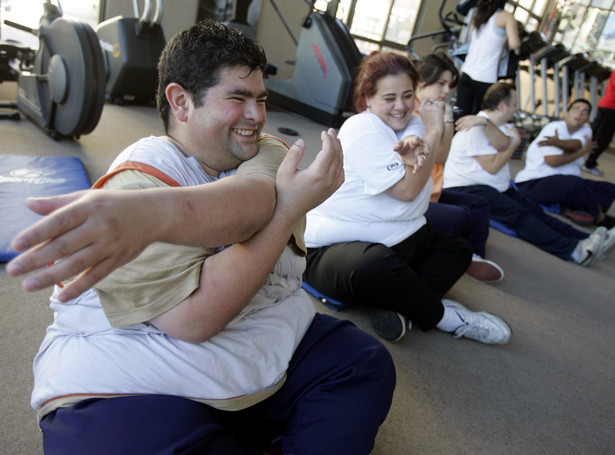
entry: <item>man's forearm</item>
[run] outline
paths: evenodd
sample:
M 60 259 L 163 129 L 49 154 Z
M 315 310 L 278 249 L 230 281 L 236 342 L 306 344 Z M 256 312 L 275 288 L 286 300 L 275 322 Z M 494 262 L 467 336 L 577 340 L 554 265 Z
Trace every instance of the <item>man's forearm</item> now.
M 500 152 L 504 152 L 510 147 L 511 143 L 511 138 L 501 131 L 498 126 L 493 123 L 485 118 L 486 122 L 484 132 L 491 145 Z
M 156 240 L 177 244 L 207 247 L 215 247 L 246 240 L 266 225 L 272 216 L 275 205 L 275 180 L 271 177 L 260 174 L 253 174 L 246 176 L 231 176 L 213 183 L 191 187 L 175 188 L 171 191 L 165 189 L 157 195 L 152 194 L 150 199 L 161 212 L 161 224 Z
M 518 141 L 512 140 L 509 146 L 505 151 L 490 155 L 474 156 L 484 170 L 489 173 L 493 175 L 500 171 L 509 160 L 516 149 L 518 145 Z
M 583 145 L 581 141 L 577 139 L 566 139 L 568 140 L 561 139 L 557 139 L 553 145 L 559 148 L 565 152 L 563 153 L 576 153 L 581 149 Z
M 91 190 L 45 199 L 31 199 L 27 201 L 29 208 L 42 215 L 50 214 L 17 236 L 12 243 L 16 251 L 26 251 L 6 266 L 10 275 L 20 275 L 52 263 L 51 267 L 43 268 L 23 281 L 23 287 L 31 292 L 78 275 L 77 279 L 64 288 L 60 299 L 64 301 L 75 297 L 109 274 L 113 270 L 135 258 L 150 244 L 156 241 L 205 247 L 217 247 L 244 240 L 250 237 L 270 220 L 276 200 L 274 178 L 255 174 L 243 177 L 229 177 L 216 182 L 192 187 L 172 188 L 156 188 L 137 190 Z

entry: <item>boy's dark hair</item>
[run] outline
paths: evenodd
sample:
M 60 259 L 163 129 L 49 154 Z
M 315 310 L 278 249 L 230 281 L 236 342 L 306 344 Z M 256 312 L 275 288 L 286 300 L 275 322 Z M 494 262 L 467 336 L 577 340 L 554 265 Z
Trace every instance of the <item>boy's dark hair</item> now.
M 570 102 L 568 106 L 567 105 L 567 110 L 570 110 L 575 104 L 580 103 L 585 103 L 589 108 L 591 112 L 592 106 L 591 102 L 587 100 L 582 98 L 578 98 Z
M 158 75 L 157 106 L 167 132 L 169 127 L 169 114 L 170 108 L 165 92 L 168 85 L 173 82 L 177 83 L 190 93 L 196 108 L 200 106 L 208 89 L 216 85 L 219 81 L 220 72 L 226 68 L 237 66 L 245 66 L 250 69 L 250 73 L 256 70 L 260 70 L 264 72 L 266 64 L 266 56 L 263 48 L 241 32 L 220 23 L 207 19 L 196 24 L 176 34 L 165 46 L 158 63 Z
M 496 83 L 490 86 L 484 96 L 482 103 L 482 109 L 487 110 L 493 111 L 497 109 L 499 105 L 502 101 L 509 102 L 511 101 L 512 92 L 516 90 L 516 87 L 512 84 L 500 82 L 501 83 Z

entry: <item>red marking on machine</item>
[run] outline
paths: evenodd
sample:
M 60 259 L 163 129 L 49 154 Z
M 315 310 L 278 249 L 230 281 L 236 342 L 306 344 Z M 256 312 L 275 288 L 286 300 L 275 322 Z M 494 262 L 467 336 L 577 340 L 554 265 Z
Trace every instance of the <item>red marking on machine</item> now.
M 328 72 L 326 64 L 321 52 L 319 48 L 315 43 L 311 43 L 312 48 L 315 54 L 321 68 L 323 75 L 323 79 L 327 79 L 327 72 Z

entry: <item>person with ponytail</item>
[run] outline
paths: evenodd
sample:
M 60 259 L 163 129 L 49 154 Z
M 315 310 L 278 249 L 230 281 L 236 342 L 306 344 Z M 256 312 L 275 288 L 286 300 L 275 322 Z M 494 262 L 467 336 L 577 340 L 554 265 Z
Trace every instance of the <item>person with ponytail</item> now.
M 470 40 L 468 53 L 461 68 L 461 75 L 457 91 L 457 106 L 461 109 L 456 118 L 466 115 L 479 113 L 482 100 L 489 86 L 497 82 L 499 61 L 503 53 L 518 49 L 520 45 L 520 40 L 517 22 L 512 14 L 504 10 L 506 0 L 478 0 L 475 9 L 475 14 L 471 25 Z

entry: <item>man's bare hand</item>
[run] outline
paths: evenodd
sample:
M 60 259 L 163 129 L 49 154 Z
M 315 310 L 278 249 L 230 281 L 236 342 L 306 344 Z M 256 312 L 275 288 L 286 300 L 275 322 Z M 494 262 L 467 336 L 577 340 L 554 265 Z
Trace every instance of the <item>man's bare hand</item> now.
M 479 126 L 486 126 L 487 121 L 485 117 L 476 115 L 467 115 L 460 118 L 456 121 L 455 126 L 457 131 L 466 131 L 474 127 Z
M 340 187 L 344 180 L 342 147 L 333 128 L 321 133 L 322 149 L 311 164 L 305 170 L 296 170 L 304 152 L 305 146 L 302 140 L 298 140 L 290 149 L 278 170 L 276 181 L 277 199 L 276 211 L 283 211 L 286 216 L 297 219 L 324 201 L 336 190 Z
M 521 137 L 519 132 L 517 128 L 511 123 L 507 124 L 502 127 L 510 138 L 511 142 L 509 148 L 510 149 L 516 149 L 520 143 L 521 141 Z
M 593 150 L 598 146 L 597 142 L 592 140 L 592 138 L 589 134 L 585 136 L 586 141 L 581 150 L 583 155 L 590 153 Z
M 551 146 L 560 147 L 560 145 L 559 136 L 557 131 L 556 129 L 553 136 L 546 136 L 540 141 L 538 143 L 539 146 Z
M 134 191 L 88 190 L 50 198 L 31 198 L 26 202 L 29 209 L 46 217 L 21 233 L 13 240 L 12 246 L 17 252 L 28 250 L 7 264 L 7 272 L 13 276 L 21 275 L 51 264 L 46 268 L 40 269 L 23 281 L 22 286 L 27 291 L 39 290 L 73 277 L 78 277 L 65 287 L 60 295 L 62 302 L 74 298 L 108 275 L 111 271 L 135 258 L 151 241 L 151 237 L 155 232 L 155 226 L 143 226 L 143 217 L 151 215 L 154 208 L 133 197 Z
M 427 130 L 436 129 L 443 130 L 444 122 L 444 115 L 446 104 L 442 101 L 426 98 L 421 101 L 418 109 L 418 113 L 423 120 L 424 123 Z

